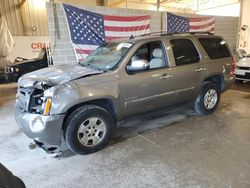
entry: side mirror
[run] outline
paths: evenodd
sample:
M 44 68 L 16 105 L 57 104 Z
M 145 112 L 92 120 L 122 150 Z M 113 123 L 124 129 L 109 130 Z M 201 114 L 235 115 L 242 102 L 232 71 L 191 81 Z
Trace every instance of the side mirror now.
M 127 66 L 127 71 L 130 72 L 142 71 L 145 70 L 149 68 L 149 62 L 145 60 L 141 59 L 133 61 L 130 63 L 132 64 Z

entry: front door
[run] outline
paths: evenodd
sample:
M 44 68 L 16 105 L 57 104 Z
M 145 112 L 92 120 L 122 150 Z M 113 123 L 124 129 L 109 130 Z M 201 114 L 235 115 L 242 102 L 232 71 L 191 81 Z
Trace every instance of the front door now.
M 170 71 L 168 63 L 168 59 L 163 41 L 152 41 L 144 44 L 138 48 L 128 64 L 135 60 L 141 59 L 145 60 L 149 62 L 149 68 L 143 71 L 131 73 L 128 73 L 125 77 L 120 80 L 119 88 L 120 92 L 120 102 L 123 108 L 123 112 L 127 115 L 132 115 L 158 109 L 168 104 L 172 103 L 174 94 L 173 89 L 174 86 L 173 81 L 173 76 Z

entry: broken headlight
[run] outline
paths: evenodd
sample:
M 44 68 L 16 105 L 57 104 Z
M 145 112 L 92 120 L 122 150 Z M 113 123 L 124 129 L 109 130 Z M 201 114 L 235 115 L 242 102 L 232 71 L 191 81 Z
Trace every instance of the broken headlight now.
M 36 113 L 45 115 L 49 115 L 50 110 L 52 102 L 52 96 L 50 92 L 48 90 L 44 91 L 41 89 L 34 89 L 34 90 L 30 96 L 29 109 L 30 112 L 32 113 Z

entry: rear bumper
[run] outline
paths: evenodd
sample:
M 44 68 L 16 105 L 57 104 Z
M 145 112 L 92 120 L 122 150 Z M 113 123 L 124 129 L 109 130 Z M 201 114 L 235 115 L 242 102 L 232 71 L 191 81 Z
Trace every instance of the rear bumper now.
M 56 147 L 60 146 L 61 142 L 61 138 L 63 119 L 64 121 L 64 115 L 57 115 L 45 116 L 38 114 L 33 114 L 26 112 L 24 112 L 21 108 L 16 105 L 15 108 L 15 117 L 16 121 L 19 125 L 21 130 L 29 137 L 33 139 L 42 144 L 43 144 L 43 146 L 47 148 L 52 147 Z

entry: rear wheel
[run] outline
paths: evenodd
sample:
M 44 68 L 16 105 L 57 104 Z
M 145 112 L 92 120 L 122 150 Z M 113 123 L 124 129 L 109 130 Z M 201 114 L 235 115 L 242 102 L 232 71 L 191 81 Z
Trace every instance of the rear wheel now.
M 196 99 L 194 107 L 195 111 L 199 114 L 204 114 L 204 115 L 213 113 L 216 109 L 218 106 L 220 99 L 220 95 L 221 93 L 219 88 L 218 85 L 213 82 L 211 82 L 207 81 L 209 82 L 204 82 L 204 83 L 200 92 L 197 98 Z
M 103 108 L 95 105 L 86 105 L 75 110 L 68 118 L 66 122 L 66 129 L 65 136 L 66 142 L 70 149 L 74 152 L 78 154 L 87 154 L 92 153 L 98 151 L 107 145 L 111 137 L 112 130 L 114 126 L 114 122 L 109 112 Z

